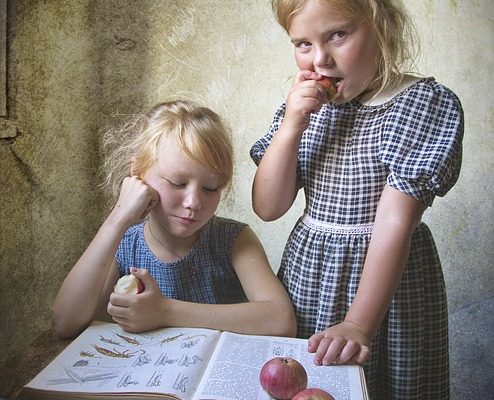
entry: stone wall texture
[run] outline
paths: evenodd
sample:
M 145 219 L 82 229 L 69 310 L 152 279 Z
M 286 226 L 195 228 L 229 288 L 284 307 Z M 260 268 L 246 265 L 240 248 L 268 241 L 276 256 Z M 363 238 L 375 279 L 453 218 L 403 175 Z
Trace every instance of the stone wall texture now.
M 7 115 L 0 117 L 0 328 L 0 365 L 11 355 L 27 346 L 50 322 L 50 306 L 62 280 L 93 237 L 106 213 L 104 198 L 99 187 L 98 169 L 101 162 L 100 139 L 105 129 L 131 114 L 147 108 L 159 101 L 186 97 L 206 105 L 223 115 L 232 129 L 236 155 L 234 191 L 222 204 L 218 213 L 247 221 L 259 235 L 266 248 L 274 270 L 277 270 L 286 237 L 303 208 L 302 197 L 288 214 L 276 222 L 262 223 L 251 210 L 250 190 L 255 168 L 248 155 L 251 144 L 266 131 L 276 108 L 285 97 L 296 69 L 289 40 L 274 20 L 268 0 L 82 0 L 9 0 L 6 39 Z M 425 219 L 433 231 L 442 260 L 449 294 L 451 339 L 452 399 L 492 399 L 494 356 L 493 202 L 494 192 L 494 123 L 492 67 L 494 63 L 494 8 L 491 0 L 419 0 L 406 3 L 416 22 L 422 41 L 421 74 L 432 75 L 455 91 L 463 102 L 466 119 L 463 168 L 458 184 L 426 212 Z

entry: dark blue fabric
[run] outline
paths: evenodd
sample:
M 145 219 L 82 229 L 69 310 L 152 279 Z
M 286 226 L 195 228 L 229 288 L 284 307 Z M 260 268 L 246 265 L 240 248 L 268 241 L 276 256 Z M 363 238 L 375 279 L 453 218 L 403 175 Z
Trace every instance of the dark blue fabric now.
M 386 184 L 431 206 L 435 197 L 445 195 L 457 181 L 461 165 L 463 128 L 463 113 L 461 105 L 455 94 L 432 78 L 425 78 L 415 83 L 384 104 L 376 106 L 365 106 L 356 101 L 343 104 L 328 103 L 316 114 L 312 114 L 310 127 L 303 133 L 299 149 L 297 175 L 306 197 L 306 215 L 297 222 L 287 242 L 278 274 L 288 292 L 296 311 L 299 336 L 306 337 L 342 321 L 355 297 L 371 236 L 368 227 L 372 228 L 381 194 Z M 441 266 L 433 238 L 424 223 L 413 234 L 411 252 L 406 269 L 385 321 L 373 345 L 373 357 L 365 367 L 372 399 L 448 399 L 448 357 L 447 300 Z M 285 113 L 284 103 L 277 111 L 269 131 L 251 147 L 251 157 L 258 164 L 279 128 Z
M 144 224 L 136 225 L 128 229 L 116 253 L 116 258 L 121 276 L 129 273 L 132 266 L 148 270 L 157 282 L 163 295 L 167 297 L 192 302 L 214 304 L 221 304 L 245 302 L 247 299 L 239 280 L 233 268 L 231 260 L 231 253 L 234 243 L 240 231 L 247 225 L 237 221 L 218 217 L 213 217 L 202 229 L 197 241 L 189 252 L 181 259 L 175 262 L 167 263 L 160 260 L 152 253 L 145 241 L 143 231 Z

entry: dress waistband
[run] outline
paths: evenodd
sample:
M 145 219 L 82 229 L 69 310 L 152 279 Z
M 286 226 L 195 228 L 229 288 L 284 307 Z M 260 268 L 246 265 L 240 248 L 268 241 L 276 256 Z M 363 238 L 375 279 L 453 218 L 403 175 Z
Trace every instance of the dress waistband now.
M 351 225 L 335 224 L 327 223 L 313 219 L 313 218 L 306 214 L 304 214 L 300 221 L 310 228 L 320 231 L 328 233 L 339 234 L 368 234 L 372 233 L 373 224 L 363 224 Z

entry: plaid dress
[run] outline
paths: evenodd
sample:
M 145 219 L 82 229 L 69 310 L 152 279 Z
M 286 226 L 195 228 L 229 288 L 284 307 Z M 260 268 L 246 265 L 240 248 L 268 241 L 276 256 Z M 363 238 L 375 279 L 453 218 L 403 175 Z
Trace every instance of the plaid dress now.
M 463 114 L 460 102 L 452 92 L 431 78 L 425 78 L 415 83 L 384 104 L 376 106 L 364 106 L 355 100 L 344 104 L 325 104 L 317 114 L 312 114 L 309 128 L 303 134 L 299 149 L 297 174 L 300 185 L 304 188 L 306 204 L 304 215 L 298 220 L 288 239 L 278 274 L 293 301 L 298 323 L 298 336 L 305 337 L 343 321 L 356 293 L 372 232 L 372 226 L 381 194 L 386 184 L 431 206 L 435 195 L 442 196 L 457 182 L 461 163 L 463 126 Z M 448 315 L 445 286 L 439 259 L 431 233 L 423 222 L 413 233 L 410 256 L 400 284 L 381 328 L 372 345 L 372 357 L 364 367 L 371 399 L 379 400 L 392 399 L 449 399 Z M 251 157 L 258 164 L 279 127 L 285 112 L 284 103 L 276 113 L 270 131 L 251 147 Z
M 117 250 L 116 259 L 121 276 L 129 273 L 132 266 L 148 270 L 157 282 L 163 295 L 170 298 L 205 304 L 227 304 L 247 302 L 246 296 L 231 263 L 231 251 L 237 237 L 246 224 L 236 221 L 215 216 L 202 228 L 196 243 L 182 259 L 172 262 L 163 262 L 154 255 L 145 242 L 143 230 L 144 224 L 134 225 L 127 230 Z

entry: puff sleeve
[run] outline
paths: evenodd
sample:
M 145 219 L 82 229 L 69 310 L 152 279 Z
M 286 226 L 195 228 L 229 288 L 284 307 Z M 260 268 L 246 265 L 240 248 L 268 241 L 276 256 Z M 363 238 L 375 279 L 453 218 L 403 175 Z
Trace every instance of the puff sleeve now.
M 274 134 L 278 131 L 285 114 L 286 106 L 284 102 L 278 109 L 273 117 L 273 121 L 268 132 L 262 137 L 257 141 L 254 144 L 251 148 L 250 153 L 251 158 L 257 166 L 259 164 L 273 138 Z
M 380 161 L 386 165 L 389 170 L 386 183 L 390 186 L 415 198 L 430 206 L 436 196 L 444 196 L 455 184 L 459 176 L 462 158 L 462 143 L 464 124 L 463 110 L 460 101 L 454 93 L 434 80 L 427 80 L 424 84 L 415 86 L 392 107 L 392 111 L 388 114 L 382 126 L 382 138 L 379 156 Z

